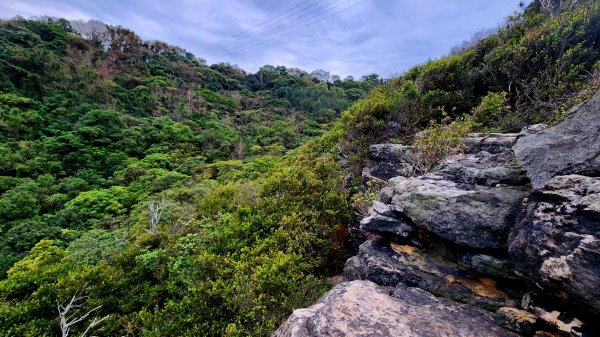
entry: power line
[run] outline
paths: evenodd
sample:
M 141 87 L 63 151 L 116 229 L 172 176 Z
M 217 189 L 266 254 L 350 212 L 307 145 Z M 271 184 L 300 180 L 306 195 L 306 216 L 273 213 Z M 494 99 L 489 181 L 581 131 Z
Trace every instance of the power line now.
M 323 17 L 327 18 L 332 16 L 336 13 L 326 16 L 328 11 L 341 7 L 338 7 L 353 0 L 346 0 L 331 6 L 332 4 L 327 5 L 327 7 L 312 11 L 304 14 L 299 17 L 295 18 L 295 22 L 287 26 L 284 24 L 277 26 L 253 36 L 254 39 L 261 38 L 268 38 L 274 36 L 279 36 L 278 34 L 285 31 L 290 28 L 303 24 L 307 20 L 318 18 L 320 21 Z M 248 45 L 254 43 L 255 41 L 246 39 L 246 41 L 235 43 L 221 49 L 203 56 L 210 57 L 216 56 L 230 51 L 233 49 Z M 304 21 L 300 21 L 301 19 L 305 19 Z
M 258 33 L 250 37 L 244 41 L 239 41 L 231 43 L 227 46 L 209 54 L 208 56 L 218 55 L 219 54 L 230 49 L 237 48 L 241 46 L 250 44 L 254 42 L 254 41 L 250 39 L 257 39 L 270 36 L 270 35 L 277 34 L 286 29 L 286 25 L 287 24 L 283 23 L 273 27 L 264 31 Z M 294 18 L 293 22 L 290 26 L 294 26 L 300 23 L 300 20 L 305 19 L 309 19 L 317 17 L 330 10 L 335 8 L 339 5 L 347 2 L 352 0 L 344 0 L 343 2 L 337 3 L 333 2 L 325 5 L 325 7 L 321 7 L 306 13 Z
M 275 36 L 267 40 L 261 41 L 252 46 L 250 46 L 246 49 L 251 49 L 260 45 L 270 42 L 288 34 L 295 32 L 317 23 L 355 7 L 368 0 L 361 0 L 361 1 L 335 12 L 328 15 L 320 18 L 296 29 L 289 31 L 285 31 L 291 27 L 298 25 L 296 24 L 292 25 L 281 31 L 282 33 Z M 214 57 L 223 56 L 227 55 L 230 51 L 225 50 L 218 53 L 211 54 L 210 57 Z M 237 46 L 240 47 L 246 46 L 252 43 L 244 43 Z
M 292 14 L 278 20 L 264 30 L 255 33 L 249 34 L 243 37 L 235 39 L 209 52 L 205 56 L 210 56 L 214 54 L 217 54 L 228 49 L 239 46 L 242 41 L 244 43 L 253 42 L 250 40 L 263 37 L 273 34 L 275 34 L 284 29 L 288 18 L 293 22 L 296 22 L 302 19 L 308 18 L 309 19 L 317 16 L 343 3 L 350 1 L 351 0 L 346 0 L 341 3 L 336 3 L 335 0 L 331 2 L 313 9 L 311 11 L 304 13 L 300 12 Z M 309 7 L 303 8 L 305 9 L 311 8 Z M 294 17 L 297 14 L 301 15 Z
M 284 14 L 289 12 L 295 9 L 296 8 L 303 6 L 304 4 L 311 3 L 311 1 L 309 0 L 304 2 L 303 2 L 287 10 L 272 18 L 265 21 L 264 21 L 258 25 L 245 31 L 246 32 L 243 31 L 237 34 L 233 35 L 233 37 L 238 37 L 236 36 L 242 35 L 259 27 L 279 17 Z M 308 7 L 314 6 L 314 2 Z
M 232 36 L 229 41 L 222 44 L 217 44 L 208 47 L 203 51 L 211 53 L 235 42 L 249 38 L 251 38 L 253 34 L 256 34 L 260 32 L 252 32 L 258 30 L 271 29 L 275 25 L 281 23 L 287 19 L 292 18 L 296 15 L 306 10 L 316 6 L 320 6 L 323 4 L 319 2 L 313 2 L 309 0 L 301 3 L 269 19 L 262 22 L 258 25 L 244 31 L 242 31 Z M 266 28 L 257 29 L 268 23 L 270 23 Z M 288 14 L 282 17 L 286 12 L 290 14 Z M 281 18 L 278 20 L 274 19 Z

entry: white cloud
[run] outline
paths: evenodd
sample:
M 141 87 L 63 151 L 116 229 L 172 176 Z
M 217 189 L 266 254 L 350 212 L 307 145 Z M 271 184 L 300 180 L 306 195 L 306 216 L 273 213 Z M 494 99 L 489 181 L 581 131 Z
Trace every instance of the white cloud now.
M 264 64 L 295 66 L 310 71 L 320 67 L 342 76 L 351 74 L 356 77 L 375 72 L 383 76 L 401 72 L 416 64 L 444 55 L 453 47 L 482 29 L 496 26 L 505 17 L 518 9 L 519 0 L 421 0 L 417 1 L 361 0 L 295 0 L 291 1 L 269 0 L 182 0 L 174 1 L 112 0 L 97 1 L 77 0 L 1 0 L 0 5 L 0 17 L 49 15 L 74 19 L 98 19 L 114 25 L 121 25 L 133 30 L 144 39 L 159 39 L 173 45 L 177 45 L 211 62 L 228 61 L 250 71 L 255 71 Z M 294 24 L 292 33 L 265 42 L 278 34 L 265 34 L 261 37 L 245 38 L 235 34 L 253 27 L 294 7 L 303 12 L 287 18 L 287 25 Z M 332 10 L 310 19 L 309 9 L 322 8 L 326 3 L 337 4 L 335 10 L 339 11 L 352 5 L 356 6 L 338 14 Z M 275 22 L 284 22 L 285 14 L 260 27 L 268 29 Z M 228 45 L 235 46 L 211 57 L 209 51 L 221 50 Z

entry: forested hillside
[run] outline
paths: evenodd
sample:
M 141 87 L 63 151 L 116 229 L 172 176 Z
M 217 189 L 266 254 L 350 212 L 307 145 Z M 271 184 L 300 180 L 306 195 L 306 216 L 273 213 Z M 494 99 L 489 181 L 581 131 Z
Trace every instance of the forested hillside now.
M 375 75 L 343 80 L 282 67 L 266 66 L 253 75 L 228 64 L 207 65 L 181 49 L 158 42 L 144 42 L 128 30 L 117 27 L 81 38 L 66 20 L 14 20 L 0 22 L 0 244 L 0 336 L 60 335 L 58 303 L 67 303 L 76 294 L 82 294 L 79 307 L 71 309 L 78 317 L 97 307 L 86 320 L 71 327 L 71 334 L 82 333 L 94 318 L 104 321 L 94 327 L 96 335 L 159 336 L 261 336 L 273 331 L 295 308 L 309 305 L 328 288 L 327 278 L 339 272 L 344 257 L 345 230 L 352 216 L 352 205 L 363 201 L 358 183 L 368 145 L 380 141 L 410 142 L 415 133 L 429 127 L 431 137 L 420 145 L 433 147 L 432 162 L 443 152 L 445 132 L 485 131 L 514 131 L 534 122 L 558 123 L 570 107 L 590 96 L 600 85 L 600 3 L 591 1 L 555 1 L 556 7 L 537 0 L 505 22 L 494 35 L 473 41 L 452 55 L 417 66 L 385 84 Z
M 5 336 L 54 334 L 58 329 L 55 300 L 64 301 L 84 286 L 91 303 L 102 301 L 99 314 L 112 313 L 103 324 L 105 331 L 175 333 L 186 330 L 216 334 L 240 321 L 248 331 L 272 329 L 285 312 L 318 293 L 319 283 L 303 274 L 325 262 L 298 260 L 305 249 L 312 254 L 313 242 L 324 238 L 308 236 L 305 241 L 279 238 L 280 247 L 271 247 L 274 233 L 286 222 L 296 225 L 294 210 L 318 218 L 341 218 L 348 207 L 336 207 L 324 214 L 323 194 L 336 180 L 320 181 L 332 164 L 324 161 L 322 172 L 286 171 L 259 184 L 252 181 L 279 166 L 284 154 L 306 140 L 321 135 L 348 106 L 382 81 L 375 74 L 357 81 L 352 78 L 330 80 L 327 71 L 306 72 L 279 66 L 263 66 L 255 75 L 228 64 L 207 65 L 184 50 L 158 42 L 144 42 L 131 31 L 94 22 L 83 38 L 65 20 L 52 19 L 36 20 L 17 19 L 0 22 L 0 194 L 0 279 L 19 260 L 2 283 L 1 329 Z M 315 203 L 317 210 L 307 211 L 301 203 L 305 199 Z M 290 193 L 299 200 L 273 199 L 281 193 Z M 168 324 L 156 317 L 180 317 L 181 321 Z M 298 287 L 304 286 L 309 295 L 298 298 Z M 333 195 L 333 202 L 344 201 L 342 194 Z M 311 218 L 310 226 L 323 224 Z M 314 253 L 327 259 L 327 252 Z

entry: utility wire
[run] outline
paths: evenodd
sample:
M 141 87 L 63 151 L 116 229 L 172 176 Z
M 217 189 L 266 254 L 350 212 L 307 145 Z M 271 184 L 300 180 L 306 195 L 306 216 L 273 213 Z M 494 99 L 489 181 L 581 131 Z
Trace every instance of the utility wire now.
M 333 16 L 336 12 L 334 14 L 328 15 L 327 14 L 330 10 L 334 10 L 340 8 L 340 6 L 353 0 L 346 0 L 331 6 L 331 4 L 324 8 L 314 10 L 296 18 L 296 22 L 286 26 L 285 23 L 255 35 L 251 38 L 257 39 L 266 37 L 269 41 L 273 39 L 268 39 L 273 36 L 279 36 L 278 34 L 298 25 L 303 24 L 308 20 L 316 18 L 319 20 Z M 234 43 L 219 50 L 203 56 L 210 57 L 220 55 L 224 53 L 232 51 L 234 49 L 254 43 L 255 41 L 251 40 L 247 40 L 240 43 Z M 304 19 L 303 22 L 299 20 Z
M 358 2 L 345 8 L 318 19 L 295 29 L 290 31 L 285 31 L 290 27 L 297 26 L 297 24 L 291 26 L 283 30 L 281 34 L 275 36 L 267 40 L 261 41 L 253 45 L 248 47 L 247 49 L 251 49 L 253 48 L 272 41 L 286 35 L 300 30 L 329 18 L 335 15 L 339 14 L 357 6 L 362 3 L 369 0 L 362 0 Z M 223 51 L 219 53 L 216 53 L 210 57 L 218 57 L 227 55 L 231 50 L 227 51 Z M 245 43 L 238 46 L 241 47 L 249 45 L 249 43 Z
M 282 22 L 276 26 L 268 27 L 268 29 L 246 36 L 240 39 L 236 39 L 220 47 L 215 50 L 202 56 L 211 56 L 214 54 L 218 54 L 223 51 L 238 47 L 242 44 L 252 43 L 252 40 L 268 36 L 272 34 L 276 34 L 286 29 L 285 27 L 287 22 L 283 18 L 274 23 Z M 318 16 L 334 8 L 339 5 L 352 0 L 346 0 L 338 4 L 335 0 L 334 1 L 312 10 L 308 12 L 304 13 L 299 16 L 290 18 L 294 23 L 292 25 L 298 24 L 300 19 L 310 19 Z
M 313 7 L 322 5 L 324 3 L 318 2 L 313 2 L 309 0 L 301 3 L 269 19 L 264 21 L 258 25 L 244 31 L 242 31 L 232 36 L 229 41 L 228 41 L 223 44 L 216 44 L 212 46 L 207 47 L 203 52 L 212 52 L 237 41 L 245 39 L 251 37 L 251 35 L 258 33 L 253 31 L 260 30 L 271 29 L 273 26 L 293 17 L 298 14 L 300 14 L 305 10 L 309 9 Z M 271 23 L 263 28 L 259 28 L 261 27 L 267 24 L 267 23 Z M 288 14 L 282 17 L 286 12 L 290 14 Z M 281 18 L 278 20 L 274 19 Z

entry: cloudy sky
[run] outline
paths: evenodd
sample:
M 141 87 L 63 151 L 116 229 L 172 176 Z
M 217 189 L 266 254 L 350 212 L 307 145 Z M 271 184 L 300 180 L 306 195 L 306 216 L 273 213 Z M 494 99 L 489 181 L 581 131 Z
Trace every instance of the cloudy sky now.
M 0 5 L 0 18 L 9 18 L 17 15 L 32 17 L 44 15 L 74 19 L 97 19 L 113 25 L 121 25 L 134 31 L 145 40 L 160 40 L 183 48 L 208 60 L 209 64 L 223 61 L 238 65 L 247 71 L 255 71 L 264 64 L 292 66 L 310 71 L 321 67 L 341 76 L 352 75 L 356 77 L 375 72 L 384 77 L 402 72 L 411 66 L 447 54 L 450 49 L 482 29 L 496 27 L 506 17 L 519 9 L 519 0 L 247 0 L 9 0 L 1 0 Z

